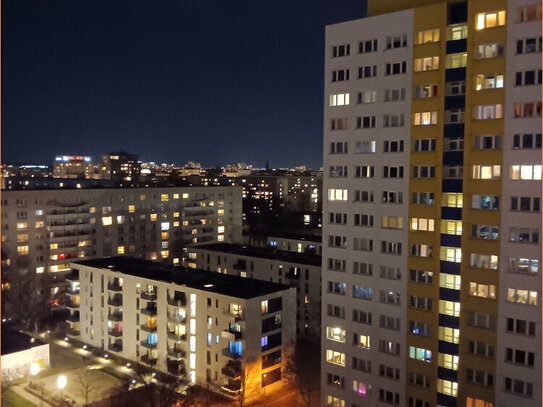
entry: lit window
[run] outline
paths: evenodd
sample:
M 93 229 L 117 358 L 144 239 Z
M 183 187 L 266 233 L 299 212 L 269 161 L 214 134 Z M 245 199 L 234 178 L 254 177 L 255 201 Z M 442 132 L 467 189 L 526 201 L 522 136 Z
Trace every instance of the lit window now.
M 128 207 L 129 213 L 134 213 L 135 211 L 135 205 L 129 205 Z
M 500 11 L 486 12 L 481 13 L 477 13 L 475 18 L 476 24 L 476 30 L 482 30 L 488 28 L 505 25 L 505 9 Z
M 440 353 L 438 355 L 438 362 L 439 366 L 449 369 L 453 370 L 457 370 L 458 366 L 459 356 L 455 355 Z
M 426 362 L 431 362 L 432 355 L 432 351 L 423 348 L 419 348 L 411 346 L 409 348 L 409 356 L 410 358 Z
M 125 253 L 125 250 L 124 246 L 118 246 L 117 250 L 117 254 L 121 255 Z
M 442 246 L 440 249 L 440 260 L 445 261 L 459 263 L 461 262 L 462 252 L 461 248 L 448 247 Z
M 430 112 L 422 112 L 414 113 L 413 116 L 413 125 L 417 126 L 422 125 L 432 125 L 437 124 L 437 111 L 434 111 Z
M 328 363 L 337 364 L 335 365 L 345 366 L 345 354 L 343 353 L 328 349 L 326 352 L 326 359 Z
M 448 274 L 444 273 L 440 273 L 440 287 L 449 289 L 460 290 L 461 278 L 459 275 Z
M 414 60 L 414 71 L 417 72 L 435 70 L 439 69 L 439 58 L 438 56 L 434 56 L 432 57 L 428 57 L 418 58 Z
M 152 213 L 151 215 L 150 213 L 150 220 L 152 221 L 156 221 L 157 219 L 157 215 L 156 213 Z
M 434 219 L 420 218 L 411 218 L 411 230 L 414 231 L 434 231 L 434 223 L 435 223 Z
M 443 234 L 454 235 L 461 235 L 462 233 L 462 221 L 460 220 L 441 220 L 441 233 Z
M 348 197 L 348 190 L 346 189 L 335 189 L 331 188 L 333 189 L 329 189 L 328 194 L 329 201 L 347 201 Z
M 493 285 L 482 284 L 475 282 L 470 282 L 469 295 L 475 297 L 495 299 L 496 297 L 496 287 Z
M 440 38 L 440 30 L 438 29 L 428 29 L 430 30 L 419 31 L 417 34 L 417 40 L 416 44 L 421 44 L 434 42 L 438 42 Z
M 124 222 L 124 216 L 118 215 L 117 218 L 117 223 L 119 224 L 123 224 Z
M 40 228 L 44 227 L 45 224 L 44 221 L 37 221 L 35 224 L 35 228 Z
M 27 230 L 28 226 L 28 223 L 26 222 L 19 222 L 21 223 L 17 223 L 17 230 L 21 231 L 22 230 Z
M 179 212 L 173 212 L 173 218 L 179 218 L 180 215 Z
M 330 97 L 330 106 L 338 106 L 349 105 L 349 93 L 345 93 L 347 94 L 331 94 Z
M 164 231 L 168 231 L 169 229 L 169 222 L 162 222 L 161 225 L 161 230 Z
M 102 225 L 107 226 L 109 226 L 113 224 L 113 218 L 110 216 L 103 216 L 102 219 Z
M 161 201 L 164 202 L 168 202 L 169 198 L 168 194 L 161 194 Z
M 467 63 L 467 53 L 463 52 L 463 53 L 448 54 L 446 57 L 446 61 L 445 65 L 446 69 L 454 69 L 464 67 L 466 67 Z
M 24 246 L 19 246 L 17 247 L 17 251 L 18 255 L 28 255 L 29 251 L 29 246 L 27 245 L 22 245 Z
M 496 179 L 500 178 L 501 172 L 501 165 L 473 165 L 472 169 L 473 179 L 480 179 L 485 180 L 492 179 Z
M 372 386 L 367 384 L 353 380 L 353 391 L 358 395 L 362 397 L 366 397 L 368 391 L 370 387 Z
M 183 193 L 182 196 L 183 199 L 188 199 L 189 195 L 188 193 Z
M 542 165 L 511 165 L 510 178 L 513 180 L 541 180 Z
M 217 231 L 218 229 L 218 233 L 224 233 L 225 231 L 225 226 L 218 226 Z
M 338 342 L 345 343 L 346 342 L 345 335 L 345 330 L 339 327 L 327 327 L 327 339 Z
M 438 379 L 437 388 L 438 392 L 445 394 L 449 396 L 456 397 L 458 388 L 458 384 L 459 383 L 446 380 Z
M 161 253 L 161 257 L 164 258 L 168 258 L 169 256 L 169 250 L 162 250 Z
M 441 314 L 458 317 L 460 316 L 460 304 L 459 302 L 455 302 L 443 300 L 440 300 L 439 305 L 439 313 Z
M 46 269 L 42 266 L 36 268 L 36 273 L 40 274 L 44 272 L 45 270 Z
M 475 83 L 475 90 L 493 89 L 498 88 L 503 88 L 504 84 L 504 74 L 485 75 L 481 74 L 480 75 L 476 75 L 474 83 Z
M 440 340 L 456 344 L 460 343 L 459 342 L 460 330 L 458 329 L 447 327 L 440 326 L 439 329 L 439 338 Z

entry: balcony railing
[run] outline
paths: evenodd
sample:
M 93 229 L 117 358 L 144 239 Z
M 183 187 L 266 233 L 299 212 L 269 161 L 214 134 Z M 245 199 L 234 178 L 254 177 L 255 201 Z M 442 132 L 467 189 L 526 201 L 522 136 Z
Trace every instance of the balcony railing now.
M 167 322 L 178 323 L 185 323 L 186 321 L 186 317 L 181 317 L 177 315 L 174 315 L 168 314 L 167 320 L 169 321 Z
M 168 298 L 167 302 L 170 305 L 178 307 L 185 307 L 186 305 L 186 300 L 173 298 Z
M 231 359 L 236 360 L 240 358 L 242 356 L 236 353 L 232 352 L 231 352 L 229 348 L 223 348 L 221 354 L 222 352 L 222 355 Z
M 108 299 L 108 305 L 115 307 L 121 307 L 123 303 L 122 298 L 123 297 L 114 297 Z
M 186 334 L 180 334 L 173 332 L 168 332 L 168 338 L 177 341 L 182 341 L 186 339 Z
M 167 355 L 170 357 L 177 359 L 179 359 L 184 358 L 186 354 L 184 350 L 168 349 Z
M 121 352 L 123 349 L 122 343 L 118 343 L 116 342 L 108 345 L 108 350 L 115 352 Z
M 183 364 L 179 363 L 168 363 L 167 367 L 168 373 L 178 375 L 184 375 L 185 373 L 185 368 Z
M 224 330 L 224 331 L 234 335 L 234 336 L 236 340 L 241 339 L 243 335 L 242 336 L 242 331 L 238 331 L 231 328 L 227 329 Z
M 108 320 L 116 322 L 122 321 L 123 317 L 122 318 L 122 313 L 115 313 L 111 314 L 108 314 Z
M 157 315 L 157 309 L 155 308 L 142 308 L 141 311 L 142 314 L 149 316 L 153 316 Z
M 79 280 L 79 272 L 72 271 L 72 272 L 66 275 L 65 278 L 66 281 L 78 282 Z
M 112 329 L 111 329 L 108 330 L 108 335 L 111 336 L 116 337 L 120 337 L 124 334 L 122 333 L 124 332 Z
M 75 309 L 79 309 L 80 304 L 77 304 L 75 303 L 71 300 L 67 300 L 66 303 L 66 308 Z
M 156 357 L 152 357 L 148 355 L 143 355 L 140 360 L 141 360 L 142 363 L 150 365 L 156 365 L 157 361 L 157 359 Z
M 80 321 L 80 317 L 79 313 L 73 313 L 69 315 L 66 320 L 69 322 L 78 322 Z
M 67 335 L 70 336 L 75 337 L 80 335 L 80 333 L 79 329 L 77 329 L 71 328 L 66 331 Z
M 157 297 L 157 293 L 155 292 L 141 292 L 140 296 L 142 300 L 143 299 L 149 301 L 156 301 Z
M 146 332 L 156 332 L 157 330 L 157 326 L 155 325 L 142 324 L 140 327 L 141 329 L 142 330 Z
M 221 370 L 222 373 L 227 376 L 233 378 L 237 378 L 241 376 L 241 365 L 240 361 L 234 361 L 230 360 Z
M 120 284 L 116 283 L 108 283 L 108 290 L 115 291 L 117 292 L 122 291 L 122 286 Z
M 140 341 L 141 346 L 151 349 L 156 349 L 157 344 L 155 343 L 148 343 L 147 341 L 143 340 L 144 341 Z

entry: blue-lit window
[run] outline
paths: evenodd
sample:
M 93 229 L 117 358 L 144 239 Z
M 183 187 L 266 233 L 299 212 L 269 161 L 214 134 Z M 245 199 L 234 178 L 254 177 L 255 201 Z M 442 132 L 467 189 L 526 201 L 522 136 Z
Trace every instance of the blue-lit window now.
M 209 333 L 207 335 L 207 345 L 210 346 L 212 342 L 212 335 L 213 334 Z
M 261 338 L 261 347 L 263 347 L 267 346 L 268 342 L 268 336 L 265 336 Z
M 355 285 L 353 287 L 353 297 L 367 300 L 371 300 L 373 295 L 373 290 L 372 288 Z
M 157 343 L 157 334 L 148 334 L 147 339 L 147 343 L 150 345 L 156 345 Z
M 240 356 L 242 355 L 242 342 L 240 341 L 236 342 L 232 341 L 229 341 L 229 351 Z

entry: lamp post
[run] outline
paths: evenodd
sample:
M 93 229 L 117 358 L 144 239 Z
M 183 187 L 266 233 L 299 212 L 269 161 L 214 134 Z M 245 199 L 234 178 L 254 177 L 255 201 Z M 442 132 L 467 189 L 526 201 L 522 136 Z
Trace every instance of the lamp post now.
M 33 362 L 30 365 L 30 373 L 31 377 L 30 384 L 32 388 L 33 382 L 33 378 L 39 373 L 40 369 L 39 363 Z
M 63 389 L 65 388 L 67 383 L 67 379 L 66 376 L 62 375 L 60 375 L 57 379 L 57 386 L 60 390 L 61 394 L 62 404 L 64 405 Z

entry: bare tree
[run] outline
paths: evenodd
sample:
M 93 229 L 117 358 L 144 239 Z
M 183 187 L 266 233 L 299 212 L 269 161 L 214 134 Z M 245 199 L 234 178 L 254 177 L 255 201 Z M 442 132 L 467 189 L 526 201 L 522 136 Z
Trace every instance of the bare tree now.
M 138 389 L 138 396 L 137 405 L 151 407 L 169 407 L 177 403 L 181 398 L 180 405 L 184 407 L 188 407 L 194 404 L 189 404 L 193 399 L 190 395 L 183 397 L 178 393 L 178 389 L 184 382 L 184 378 L 174 375 L 161 373 L 159 374 L 150 374 L 149 369 L 139 365 L 134 365 L 133 369 L 136 375 L 136 380 L 144 386 Z
M 36 336 L 40 325 L 50 318 L 52 304 L 55 298 L 62 297 L 62 290 L 57 286 L 55 290 L 53 277 L 47 273 L 38 274 L 28 271 L 22 273 L 15 270 L 10 270 L 7 277 L 9 286 L 5 293 L 6 294 L 7 306 L 11 312 L 25 323 L 27 331 L 33 330 Z
M 311 406 L 313 401 L 312 398 L 314 393 L 318 391 L 320 387 L 320 369 L 319 365 L 320 355 L 320 349 L 318 345 L 306 342 L 300 341 L 295 346 L 289 347 L 295 351 L 285 355 L 286 361 L 284 373 L 284 379 L 287 383 L 292 384 L 297 386 L 299 392 L 307 407 Z
M 92 372 L 85 367 L 83 367 L 77 371 L 77 377 L 82 389 L 81 393 L 84 395 L 85 401 L 85 406 L 87 406 L 90 393 L 94 391 L 99 390 L 95 382 L 95 378 L 92 377 Z

